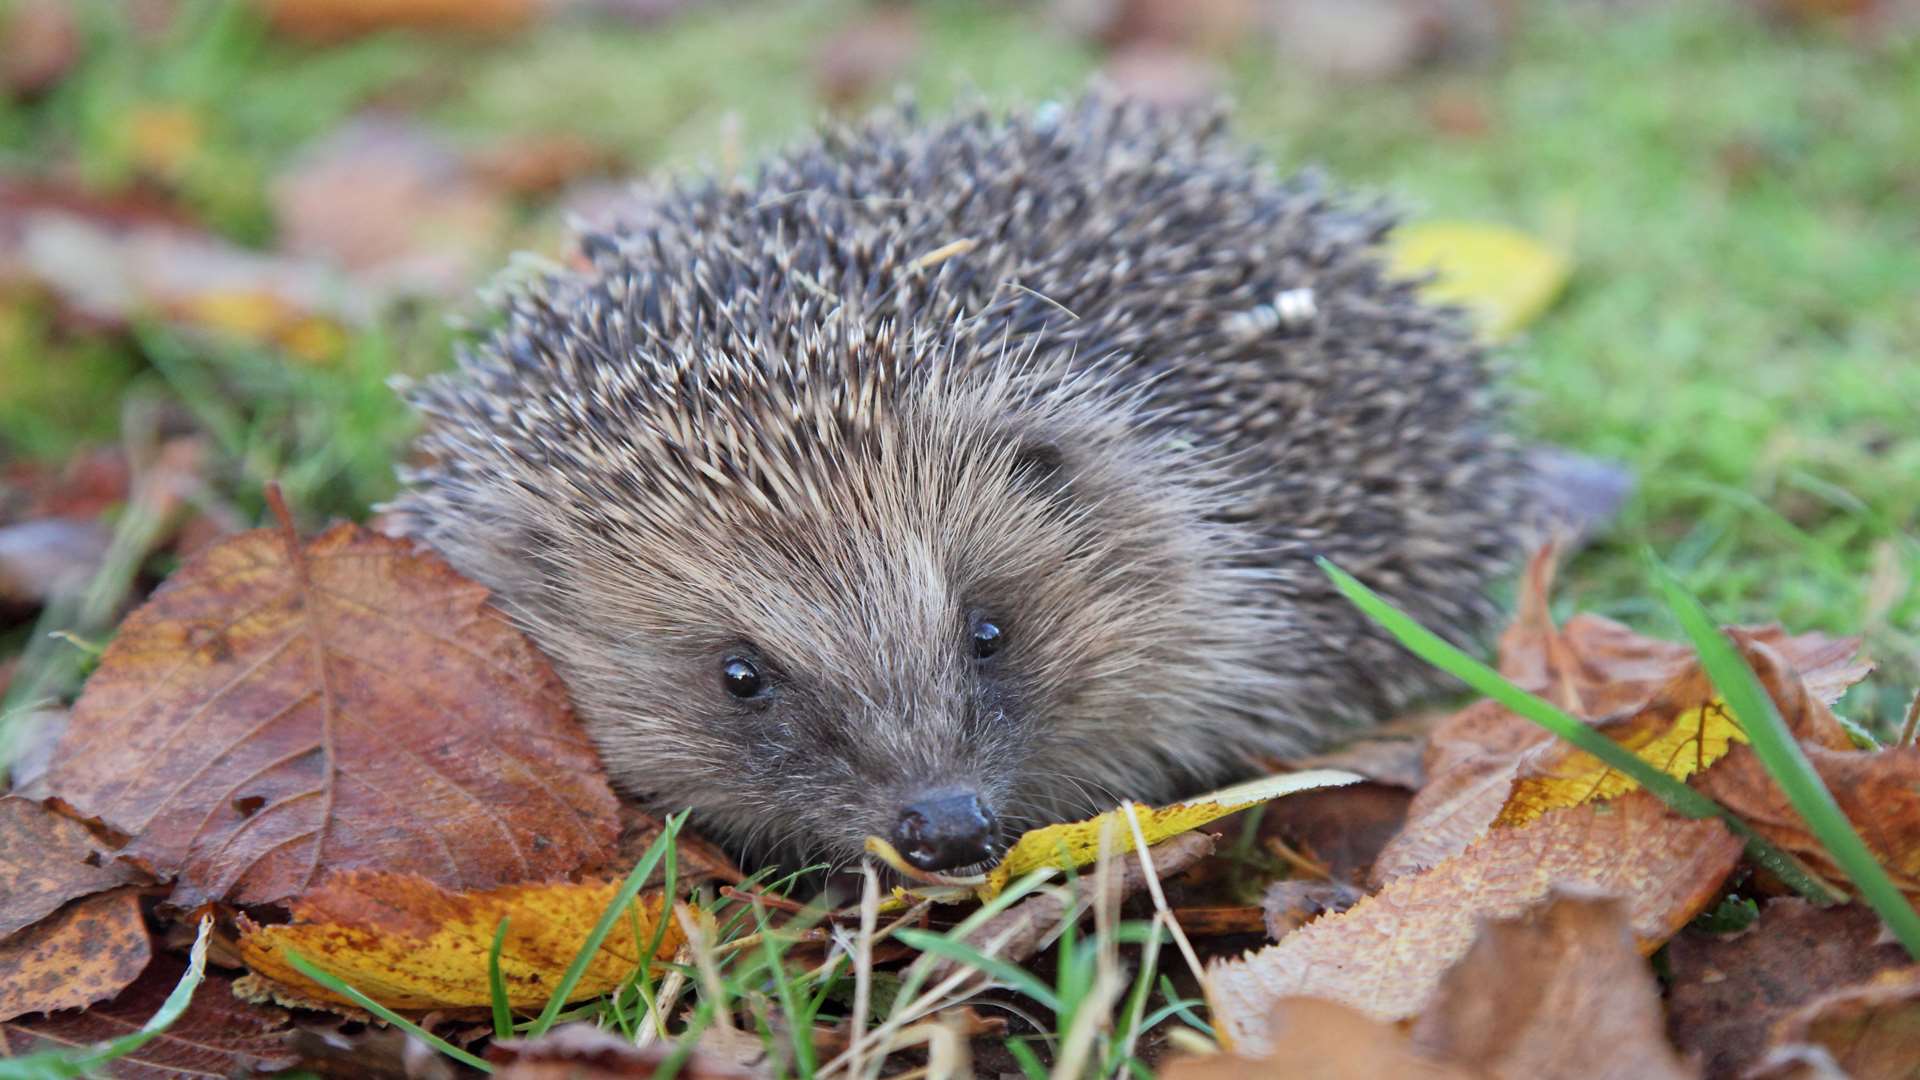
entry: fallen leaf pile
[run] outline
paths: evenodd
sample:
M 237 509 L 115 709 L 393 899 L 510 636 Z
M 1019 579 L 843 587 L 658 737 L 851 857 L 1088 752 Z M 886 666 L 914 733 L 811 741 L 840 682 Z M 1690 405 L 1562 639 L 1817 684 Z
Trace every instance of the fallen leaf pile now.
M 505 921 L 500 967 L 514 1008 L 539 1009 L 611 903 L 638 851 L 659 829 L 624 817 L 547 661 L 487 601 L 487 591 L 408 543 L 345 524 L 303 542 L 283 514 L 281 527 L 238 534 L 199 553 L 123 623 L 75 706 L 39 785 L 45 798 L 0 798 L 0 1016 L 13 1049 L 94 1039 L 139 1013 L 177 963 L 153 928 L 209 907 L 221 916 L 217 954 L 252 970 L 236 982 L 223 973 L 199 993 L 179 1031 L 145 1051 L 161 1071 L 194 1054 L 219 1059 L 222 1073 L 241 1063 L 289 1063 L 292 1031 L 282 1011 L 244 1007 L 231 994 L 303 1007 L 351 1004 L 288 966 L 292 949 L 390 1007 L 418 1011 L 487 1008 L 490 946 Z M 574 998 L 605 994 L 645 961 L 666 897 L 644 891 L 573 988 Z M 680 861 L 688 877 L 732 875 L 708 850 L 692 846 Z M 232 1042 L 182 1044 L 196 1025 L 234 1027 Z M 681 939 L 670 919 L 658 955 L 672 956 Z
M 1223 1044 L 1249 1061 L 1181 1063 L 1171 1074 L 1198 1077 L 1257 1067 L 1282 1076 L 1316 1058 L 1323 1076 L 1367 1076 L 1400 1061 L 1411 1075 L 1464 1076 L 1911 1076 L 1920 1058 L 1920 1003 L 1912 959 L 1885 938 L 1878 917 L 1857 902 L 1823 909 L 1784 894 L 1785 885 L 1742 860 L 1743 842 L 1717 820 L 1682 818 L 1628 778 L 1489 701 L 1434 722 L 1425 740 L 1424 779 L 1405 806 L 1405 821 L 1364 866 L 1347 865 L 1363 896 L 1304 924 L 1280 920 L 1274 945 L 1211 963 L 1204 988 Z M 1588 614 L 1556 626 L 1547 609 L 1553 557 L 1544 551 L 1531 566 L 1515 622 L 1501 640 L 1501 674 L 1578 716 L 1662 771 L 1709 794 L 1833 887 L 1848 885 L 1768 776 L 1689 647 L 1650 639 Z M 1830 706 L 1871 668 L 1854 658 L 1857 642 L 1767 628 L 1729 629 L 1795 736 L 1873 852 L 1912 899 L 1920 823 L 1920 749 L 1858 746 Z M 1747 906 L 1752 925 L 1738 934 L 1717 933 L 1703 916 L 1717 905 Z M 1672 979 L 1663 987 L 1642 957 L 1662 949 Z M 1359 788 L 1324 793 L 1333 801 Z

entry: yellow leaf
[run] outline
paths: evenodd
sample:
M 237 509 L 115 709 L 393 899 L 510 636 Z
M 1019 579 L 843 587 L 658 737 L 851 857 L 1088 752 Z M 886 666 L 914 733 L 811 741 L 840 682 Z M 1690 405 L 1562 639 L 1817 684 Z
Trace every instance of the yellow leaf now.
M 1095 862 L 1099 853 L 1102 830 L 1112 824 L 1109 845 L 1115 855 L 1134 851 L 1132 830 L 1123 807 L 1088 820 L 1042 827 L 1025 833 L 974 890 L 983 901 L 998 895 L 1012 881 L 1047 865 L 1069 870 Z M 1158 809 L 1132 803 L 1147 847 L 1277 797 L 1302 791 L 1360 782 L 1361 776 L 1340 770 L 1313 770 L 1270 776 Z
M 319 364 L 335 358 L 345 348 L 346 332 L 338 324 L 322 316 L 302 312 L 276 294 L 266 289 L 235 288 L 210 290 L 187 297 L 176 305 L 176 315 L 198 326 L 227 334 L 251 344 L 276 344 L 303 360 Z
M 1395 229 L 1388 239 L 1388 260 L 1393 273 L 1406 276 L 1434 273 L 1436 278 L 1422 290 L 1427 300 L 1464 306 L 1476 316 L 1483 334 L 1493 340 L 1506 338 L 1533 321 L 1550 306 L 1564 286 L 1571 270 L 1566 255 L 1517 230 L 1497 224 L 1440 221 L 1409 224 Z
M 1637 756 L 1676 779 L 1685 780 L 1718 761 L 1736 744 L 1748 741 L 1721 699 L 1716 696 L 1703 704 L 1681 709 L 1668 720 L 1655 704 L 1648 711 L 1624 723 L 1602 726 L 1603 731 Z M 1586 752 L 1555 742 L 1538 751 L 1545 756 L 1534 771 L 1516 781 L 1504 807 L 1494 821 L 1495 827 L 1522 825 L 1555 808 L 1608 800 L 1639 788 L 1639 784 Z
M 138 166 L 152 173 L 169 176 L 179 173 L 205 143 L 205 124 L 200 114 L 189 106 L 177 104 L 149 104 L 136 107 L 125 116 L 126 136 L 130 155 Z
M 490 1003 L 488 957 L 497 926 L 503 918 L 510 922 L 499 959 L 509 1002 L 515 1008 L 538 1008 L 545 1002 L 620 887 L 620 881 L 560 882 L 514 885 L 463 893 L 447 891 L 418 876 L 368 871 L 337 874 L 293 904 L 294 922 L 264 927 L 242 918 L 239 951 L 250 969 L 307 999 L 352 1004 L 297 972 L 284 957 L 289 948 L 390 1008 L 410 1010 L 487 1007 Z M 657 891 L 639 896 L 608 935 L 572 992 L 571 1001 L 610 993 L 636 970 L 663 908 L 664 894 Z M 683 941 L 678 926 L 670 920 L 657 957 L 670 957 Z

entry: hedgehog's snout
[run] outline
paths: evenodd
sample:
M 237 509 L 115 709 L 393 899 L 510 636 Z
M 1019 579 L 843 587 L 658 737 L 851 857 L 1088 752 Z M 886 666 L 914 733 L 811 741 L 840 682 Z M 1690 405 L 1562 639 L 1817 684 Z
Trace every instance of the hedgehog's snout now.
M 984 862 L 993 856 L 998 827 L 997 819 L 976 792 L 964 789 L 946 788 L 923 794 L 904 808 L 893 831 L 892 844 L 910 864 L 924 871 L 942 871 Z

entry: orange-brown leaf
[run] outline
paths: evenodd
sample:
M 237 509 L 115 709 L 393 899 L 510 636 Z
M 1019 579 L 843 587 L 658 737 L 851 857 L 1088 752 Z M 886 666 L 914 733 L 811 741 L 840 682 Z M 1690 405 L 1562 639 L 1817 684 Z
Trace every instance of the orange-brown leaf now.
M 152 956 L 150 939 L 141 913 L 139 889 L 123 887 L 73 901 L 46 918 L 0 942 L 0 1020 L 8 1020 L 26 1013 L 82 1008 L 115 996 L 138 977 Z
M 262 530 L 230 537 L 195 557 L 124 623 L 77 704 L 48 778 L 50 789 L 74 808 L 132 837 L 125 853 L 178 880 L 172 902 L 183 908 L 219 898 L 242 904 L 282 903 L 313 887 L 323 870 L 366 868 L 417 873 L 456 891 L 564 875 L 608 856 L 617 830 L 615 800 L 556 676 L 542 657 L 487 601 L 487 591 L 404 542 L 344 524 L 301 546 L 288 531 Z
M 350 1003 L 296 971 L 285 958 L 289 948 L 390 1008 L 414 1010 L 487 1007 L 491 1003 L 487 957 L 500 920 L 510 922 L 499 960 L 510 1003 L 517 1008 L 542 1007 L 621 885 L 615 880 L 511 885 L 457 894 L 416 876 L 361 871 L 335 875 L 293 904 L 293 923 L 263 927 L 243 919 L 239 953 L 253 971 L 294 992 L 288 1000 Z M 603 943 L 572 993 L 575 1000 L 611 992 L 636 970 L 663 908 L 663 892 L 642 893 Z M 676 923 L 670 921 L 658 955 L 671 957 L 682 939 Z
M 1635 935 L 1644 947 L 1661 943 L 1710 901 L 1741 854 L 1742 843 L 1715 820 L 1687 820 L 1671 813 L 1653 796 L 1639 791 L 1606 804 L 1586 804 L 1552 812 L 1526 827 L 1495 830 L 1466 851 L 1421 874 L 1402 877 L 1345 912 L 1310 923 L 1277 944 L 1241 959 L 1213 965 L 1206 993 L 1223 1039 L 1248 1052 L 1262 1052 L 1273 1044 L 1265 1022 L 1275 1000 L 1302 994 L 1344 1002 L 1385 1020 L 1413 1017 L 1427 1006 L 1441 977 L 1471 946 L 1479 920 L 1513 917 L 1560 888 L 1622 897 Z

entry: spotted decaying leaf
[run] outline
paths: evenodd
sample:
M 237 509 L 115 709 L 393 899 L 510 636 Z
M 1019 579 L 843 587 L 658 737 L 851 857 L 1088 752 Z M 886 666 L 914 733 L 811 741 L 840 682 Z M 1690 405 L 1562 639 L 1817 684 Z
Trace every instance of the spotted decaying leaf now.
M 314 1002 L 352 1004 L 299 972 L 286 960 L 289 949 L 388 1007 L 409 1010 L 485 1008 L 490 1004 L 488 957 L 499 923 L 509 922 L 499 961 L 510 1004 L 517 1008 L 541 1008 L 620 888 L 619 880 L 508 885 L 484 891 L 454 893 L 413 875 L 359 871 L 332 875 L 319 888 L 294 901 L 291 924 L 261 926 L 243 918 L 239 950 L 249 968 L 277 985 L 270 989 L 285 1003 Z M 574 989 L 572 1001 L 609 993 L 634 973 L 654 934 L 665 898 L 657 891 L 641 895 L 615 924 Z M 683 940 L 676 921 L 669 919 L 657 956 L 671 957 Z
M 185 909 L 214 899 L 239 904 L 281 904 L 312 889 L 324 870 L 371 869 L 416 874 L 455 892 L 563 876 L 607 862 L 617 833 L 616 803 L 558 679 L 530 644 L 487 602 L 487 590 L 458 576 L 438 557 L 357 527 L 343 524 L 302 545 L 288 526 L 230 537 L 197 555 L 125 621 L 77 703 L 46 780 L 50 789 L 76 812 L 132 837 L 121 854 L 176 882 L 171 903 Z
M 114 860 L 83 825 L 28 798 L 0 796 L 0 939 L 43 919 L 70 901 L 137 880 L 139 875 L 131 868 Z
M 1256 954 L 1210 966 L 1206 993 L 1222 1038 L 1234 1048 L 1257 1054 L 1273 1045 L 1266 1019 L 1278 999 L 1303 995 L 1343 1002 L 1385 1021 L 1415 1016 L 1427 1006 L 1442 975 L 1470 948 L 1479 920 L 1516 917 L 1558 889 L 1617 896 L 1624 900 L 1633 934 L 1645 949 L 1659 945 L 1709 903 L 1740 856 L 1743 844 L 1716 820 L 1687 820 L 1671 813 L 1654 796 L 1638 791 L 1607 803 L 1588 803 L 1549 812 L 1525 827 L 1494 830 L 1466 850 L 1426 872 L 1401 878 L 1342 913 L 1321 918 Z
M 51 915 L 0 941 L 0 1020 L 8 1020 L 26 1013 L 81 1008 L 112 998 L 135 981 L 152 957 L 150 938 L 141 913 L 139 889 L 128 885 L 73 901 Z
M 1086 820 L 1042 827 L 1024 833 L 976 891 L 982 901 L 998 895 L 1009 883 L 1045 866 L 1068 870 L 1090 865 L 1098 859 L 1104 841 L 1114 855 L 1134 851 L 1134 835 L 1124 807 Z M 1293 793 L 1361 782 L 1361 776 L 1339 770 L 1320 769 L 1271 776 L 1158 809 L 1132 803 L 1133 813 L 1148 847 L 1247 808 Z
M 168 1080 L 182 1076 L 213 1077 L 249 1075 L 289 1068 L 299 1059 L 288 1047 L 292 1034 L 289 1015 L 282 1009 L 245 1003 L 234 997 L 231 978 L 210 970 L 184 1013 L 162 1033 L 113 1063 L 111 1075 L 122 1080 Z M 138 1031 L 160 1008 L 185 971 L 185 962 L 171 954 L 157 955 L 138 979 L 113 999 L 80 1012 L 63 1011 L 0 1023 L 0 1054 L 20 1055 L 49 1049 L 94 1046 Z

